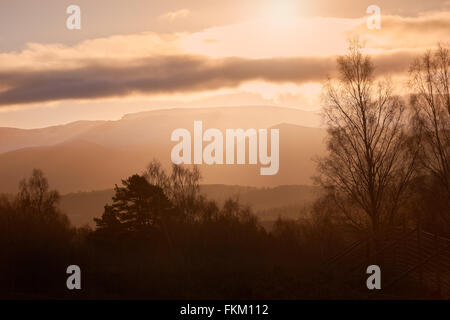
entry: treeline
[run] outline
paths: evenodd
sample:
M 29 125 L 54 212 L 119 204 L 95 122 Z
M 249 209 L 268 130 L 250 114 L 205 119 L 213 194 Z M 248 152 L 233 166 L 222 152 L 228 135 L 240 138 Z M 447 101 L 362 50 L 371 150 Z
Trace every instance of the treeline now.
M 115 194 L 111 204 L 105 205 L 103 214 L 97 218 L 95 230 L 71 227 L 65 215 L 58 210 L 58 193 L 50 188 L 41 170 L 34 170 L 30 178 L 21 182 L 18 194 L 12 199 L 2 198 L 0 205 L 0 236 L 1 250 L 0 295 L 5 298 L 175 298 L 181 299 L 194 298 L 267 298 L 313 298 L 327 293 L 320 292 L 319 280 L 309 277 L 313 269 L 342 247 L 339 236 L 325 218 L 302 223 L 278 220 L 270 233 L 263 228 L 250 208 L 242 206 L 237 200 L 229 199 L 221 207 L 199 194 L 200 174 L 197 169 L 174 165 L 169 173 L 165 171 L 158 162 L 153 161 L 144 174 L 130 176 L 115 187 Z M 66 287 L 66 268 L 70 265 L 79 265 L 82 272 L 82 291 L 69 291 Z

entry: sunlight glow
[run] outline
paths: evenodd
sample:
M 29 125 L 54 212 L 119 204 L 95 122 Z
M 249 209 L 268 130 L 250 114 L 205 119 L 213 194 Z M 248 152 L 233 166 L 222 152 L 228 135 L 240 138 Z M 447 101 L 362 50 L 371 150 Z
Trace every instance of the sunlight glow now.
M 265 20 L 272 25 L 282 25 L 289 24 L 300 16 L 300 8 L 298 0 L 269 0 L 264 2 L 262 15 Z

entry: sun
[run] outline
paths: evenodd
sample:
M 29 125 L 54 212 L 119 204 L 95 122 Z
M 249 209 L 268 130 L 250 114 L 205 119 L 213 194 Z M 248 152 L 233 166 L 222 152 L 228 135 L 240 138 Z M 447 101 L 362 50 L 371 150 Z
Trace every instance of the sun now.
M 281 25 L 289 23 L 297 19 L 300 15 L 300 11 L 299 0 L 268 0 L 263 3 L 263 17 L 268 23 L 277 25 Z

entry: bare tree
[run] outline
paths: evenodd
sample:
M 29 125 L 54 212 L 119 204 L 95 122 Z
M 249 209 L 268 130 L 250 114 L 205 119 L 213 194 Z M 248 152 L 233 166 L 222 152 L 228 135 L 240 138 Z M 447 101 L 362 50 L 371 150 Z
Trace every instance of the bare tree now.
M 60 198 L 59 193 L 55 190 L 50 190 L 48 181 L 40 169 L 33 169 L 31 177 L 22 180 L 19 185 L 19 192 L 16 198 L 16 206 L 23 212 L 25 212 L 39 216 L 55 214 L 57 210 L 56 207 Z
M 349 223 L 360 230 L 369 230 L 377 241 L 382 229 L 393 224 L 402 202 L 413 172 L 416 155 L 408 152 L 408 140 L 405 131 L 405 106 L 395 94 L 389 80 L 375 81 L 373 74 L 374 68 L 370 58 L 362 53 L 361 44 L 357 41 L 351 41 L 349 48 L 349 53 L 338 58 L 339 79 L 328 81 L 325 88 L 325 104 L 323 114 L 328 126 L 328 136 L 327 141 L 328 155 L 319 160 L 320 183 L 329 190 L 337 209 L 344 215 Z
M 449 92 L 450 68 L 450 54 L 449 47 L 440 44 L 436 50 L 427 52 L 413 62 L 410 69 L 410 86 L 413 92 L 411 96 L 411 103 L 415 112 L 414 122 L 415 130 L 418 134 L 421 153 L 420 154 L 420 166 L 423 171 L 432 175 L 443 189 L 448 201 L 450 197 L 450 96 Z
M 161 187 L 166 195 L 177 207 L 183 211 L 185 217 L 194 219 L 197 212 L 197 207 L 202 200 L 200 193 L 200 183 L 201 175 L 197 165 L 191 168 L 173 164 L 171 172 L 168 175 L 159 161 L 153 160 L 147 167 L 147 169 L 144 175 L 151 184 Z

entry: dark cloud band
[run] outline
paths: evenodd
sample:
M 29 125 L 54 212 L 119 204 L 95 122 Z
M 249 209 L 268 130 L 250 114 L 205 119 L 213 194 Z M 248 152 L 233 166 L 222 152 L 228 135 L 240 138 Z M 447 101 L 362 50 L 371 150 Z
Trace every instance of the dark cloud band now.
M 247 81 L 260 80 L 275 83 L 301 83 L 325 80 L 327 75 L 331 75 L 335 67 L 335 57 L 304 57 L 261 59 L 234 58 L 214 59 L 202 56 L 185 55 L 187 56 L 173 56 L 153 57 L 126 61 L 90 60 L 81 62 L 79 67 L 70 69 L 59 69 L 38 71 L 32 70 L 20 70 L 4 72 L 0 72 L 0 82 L 6 90 L 0 92 L 0 105 L 5 106 L 17 104 L 37 103 L 71 99 L 94 99 L 112 97 L 124 97 L 135 93 L 154 94 L 159 93 L 192 92 L 204 91 L 235 87 Z M 406 71 L 412 56 L 408 51 L 376 56 L 374 60 L 377 69 L 380 74 Z

